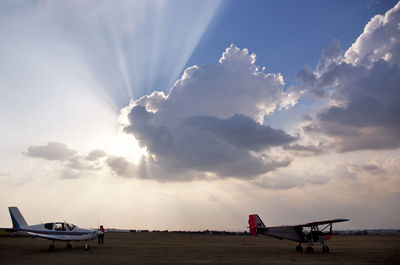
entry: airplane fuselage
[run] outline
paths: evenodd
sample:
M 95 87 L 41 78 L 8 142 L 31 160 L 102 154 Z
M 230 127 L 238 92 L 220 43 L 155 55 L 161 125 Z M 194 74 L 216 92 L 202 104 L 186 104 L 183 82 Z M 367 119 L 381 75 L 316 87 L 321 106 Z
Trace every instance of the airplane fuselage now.
M 85 241 L 95 239 L 96 235 L 97 235 L 97 231 L 95 230 L 80 228 L 74 225 L 68 223 L 60 222 L 54 222 L 56 223 L 51 223 L 32 225 L 28 226 L 14 227 L 17 232 L 21 234 L 26 234 L 35 237 L 45 238 L 45 239 L 61 241 Z
M 280 226 L 276 227 L 272 227 L 257 229 L 258 233 L 273 237 L 280 239 L 285 239 L 300 242 L 304 242 L 306 241 L 302 233 L 302 229 L 298 227 L 294 226 Z

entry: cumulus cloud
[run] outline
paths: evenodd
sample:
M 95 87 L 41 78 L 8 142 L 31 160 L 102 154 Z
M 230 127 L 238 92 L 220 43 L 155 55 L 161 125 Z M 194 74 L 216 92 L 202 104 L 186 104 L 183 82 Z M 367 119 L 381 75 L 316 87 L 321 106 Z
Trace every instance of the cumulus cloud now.
M 184 125 L 191 127 L 209 134 L 216 138 L 226 141 L 235 146 L 241 149 L 245 149 L 259 151 L 274 146 L 278 146 L 296 140 L 296 138 L 287 134 L 282 130 L 276 130 L 269 126 L 263 126 L 252 119 L 246 116 L 240 114 L 236 114 L 229 119 L 221 119 L 211 116 L 191 116 L 185 120 Z
M 26 154 L 28 156 L 46 159 L 49 160 L 65 160 L 71 157 L 78 152 L 75 150 L 70 149 L 67 145 L 63 143 L 54 142 L 50 142 L 46 144 L 48 145 L 40 146 L 30 146 L 27 151 Z
M 308 86 L 314 94 L 324 94 L 331 89 L 330 98 L 330 106 L 318 112 L 315 120 L 308 123 L 304 128 L 305 132 L 328 135 L 332 146 L 340 152 L 344 152 L 367 149 L 372 150 L 391 149 L 400 147 L 400 94 L 399 86 L 400 82 L 400 30 L 398 26 L 400 22 L 400 3 L 383 15 L 377 15 L 367 24 L 363 32 L 356 41 L 342 56 L 336 40 L 324 52 L 321 60 L 314 72 L 307 68 L 299 73 L 299 78 L 303 81 L 303 85 Z
M 327 91 L 326 93 L 325 87 L 333 85 L 334 81 L 334 75 L 325 73 L 330 71 L 329 70 L 332 65 L 335 65 L 341 62 L 343 53 L 340 42 L 339 40 L 333 40 L 328 46 L 327 48 L 323 50 L 321 58 L 319 61 L 315 71 L 313 71 L 308 65 L 297 74 L 297 78 L 301 81 L 304 86 L 308 88 L 308 93 L 314 96 L 319 97 L 323 97 L 327 96 Z
M 39 158 L 52 161 L 58 161 L 63 168 L 62 177 L 67 179 L 76 178 L 79 176 L 79 172 L 85 170 L 99 170 L 105 167 L 104 166 L 101 159 L 108 156 L 108 154 L 101 150 L 94 150 L 86 156 L 79 154 L 78 150 L 70 149 L 67 144 L 63 143 L 53 142 L 49 142 L 45 145 L 37 145 L 29 146 L 25 154 L 30 157 Z
M 166 179 L 190 180 L 195 176 L 253 178 L 258 175 L 289 165 L 290 160 L 285 157 L 271 158 L 266 153 L 269 148 L 294 142 L 296 138 L 283 131 L 262 124 L 265 115 L 271 114 L 278 108 L 287 108 L 296 103 L 298 96 L 295 92 L 284 92 L 284 78 L 279 74 L 270 73 L 266 74 L 255 65 L 255 54 L 249 54 L 248 50 L 231 45 L 222 55 L 218 63 L 201 67 L 193 66 L 186 69 L 167 95 L 162 92 L 154 92 L 135 101 L 122 111 L 127 121 L 124 131 L 133 134 L 141 146 L 146 146 L 150 156 L 146 160 L 146 171 L 140 170 L 141 177 L 161 180 Z M 125 175 L 129 172 L 135 172 L 131 165 L 122 158 L 108 159 L 108 164 L 118 175 Z
M 100 158 L 107 156 L 107 153 L 102 150 L 95 150 L 91 151 L 86 157 L 86 160 L 92 161 L 97 160 Z
M 399 31 L 400 15 L 399 16 L 400 3 L 397 3 L 394 7 L 385 13 L 385 15 L 375 15 L 365 27 L 363 32 L 346 52 L 345 55 L 345 61 L 355 65 L 363 65 L 370 66 L 375 62 L 381 60 L 382 58 L 393 63 L 399 63 L 400 61 L 399 47 L 400 43 Z
M 107 158 L 106 162 L 109 167 L 116 173 L 121 176 L 129 176 L 136 175 L 137 173 L 137 167 L 132 163 L 131 163 L 125 158 L 123 157 L 111 156 Z

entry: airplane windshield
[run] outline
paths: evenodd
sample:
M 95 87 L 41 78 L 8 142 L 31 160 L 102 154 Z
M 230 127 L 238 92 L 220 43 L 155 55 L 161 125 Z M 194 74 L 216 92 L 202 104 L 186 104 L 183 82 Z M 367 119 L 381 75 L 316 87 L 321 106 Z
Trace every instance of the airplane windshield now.
M 69 230 L 73 230 L 75 227 L 75 225 L 71 224 L 67 224 L 67 225 L 69 229 Z

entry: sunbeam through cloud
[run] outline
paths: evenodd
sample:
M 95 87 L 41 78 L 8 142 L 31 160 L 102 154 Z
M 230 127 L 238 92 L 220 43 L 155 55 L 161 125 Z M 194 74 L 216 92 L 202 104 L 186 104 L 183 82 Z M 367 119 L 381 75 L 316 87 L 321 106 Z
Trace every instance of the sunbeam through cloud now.
M 76 46 L 94 78 L 100 84 L 115 107 L 120 108 L 128 104 L 131 99 L 135 99 L 154 90 L 162 90 L 167 91 L 175 81 L 218 10 L 221 0 L 205 1 L 168 1 L 152 0 L 150 1 L 118 1 L 118 5 L 110 1 L 76 1 L 58 2 L 50 1 L 40 2 L 40 7 L 52 20 L 56 22 L 65 35 L 65 40 Z

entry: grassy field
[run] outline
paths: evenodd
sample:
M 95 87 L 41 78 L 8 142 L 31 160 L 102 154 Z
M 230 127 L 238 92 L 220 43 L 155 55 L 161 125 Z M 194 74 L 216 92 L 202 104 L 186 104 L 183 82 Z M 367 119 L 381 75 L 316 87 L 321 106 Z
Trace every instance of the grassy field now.
M 67 250 L 64 243 L 56 243 L 56 251 L 48 252 L 49 241 L 30 238 L 10 236 L 0 236 L 0 264 L 134 264 L 400 264 L 400 236 L 389 235 L 381 236 L 368 235 L 350 236 L 335 236 L 329 241 L 330 253 L 323 253 L 319 245 L 315 245 L 313 254 L 295 252 L 296 243 L 285 240 L 279 240 L 263 236 L 256 237 L 244 235 L 217 235 L 195 234 L 153 233 L 106 233 L 105 238 L 105 245 L 98 246 L 96 241 L 90 241 L 91 250 L 83 251 L 84 242 L 73 242 L 72 250 Z

